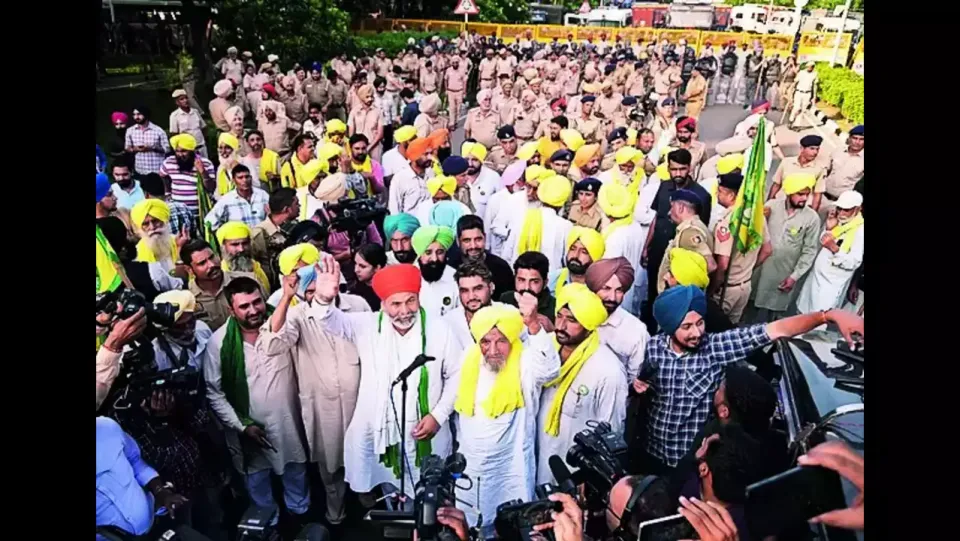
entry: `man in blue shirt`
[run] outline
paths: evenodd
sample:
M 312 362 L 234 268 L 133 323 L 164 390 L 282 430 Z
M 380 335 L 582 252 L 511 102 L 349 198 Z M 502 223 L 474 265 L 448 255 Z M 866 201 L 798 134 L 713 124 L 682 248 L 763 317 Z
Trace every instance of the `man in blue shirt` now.
M 143 461 L 138 445 L 115 421 L 106 417 L 96 417 L 96 436 L 96 521 L 97 527 L 112 526 L 134 535 L 147 534 L 154 526 L 155 509 L 162 513 L 164 509 L 174 519 L 176 510 L 186 505 L 187 499 L 172 491 L 172 484 L 163 483 L 155 470 Z M 104 539 L 98 535 L 98 540 Z
M 401 121 L 401 126 L 409 125 L 412 126 L 416 118 L 419 114 L 419 104 L 413 91 L 408 88 L 404 88 L 400 93 L 403 103 L 405 104 L 402 110 Z
M 117 207 L 130 210 L 137 203 L 145 198 L 145 194 L 138 181 L 134 179 L 130 166 L 126 162 L 118 161 L 113 164 L 111 173 L 115 182 L 112 192 L 117 200 Z

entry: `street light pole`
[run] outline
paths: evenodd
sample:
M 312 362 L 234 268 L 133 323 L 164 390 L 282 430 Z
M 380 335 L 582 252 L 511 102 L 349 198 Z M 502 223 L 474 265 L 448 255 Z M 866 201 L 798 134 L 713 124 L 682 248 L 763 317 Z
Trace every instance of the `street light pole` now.
M 852 0 L 846 0 L 842 13 L 840 24 L 835 40 L 831 64 L 833 67 L 837 62 L 837 58 L 842 35 L 845 29 L 845 24 L 847 16 Z

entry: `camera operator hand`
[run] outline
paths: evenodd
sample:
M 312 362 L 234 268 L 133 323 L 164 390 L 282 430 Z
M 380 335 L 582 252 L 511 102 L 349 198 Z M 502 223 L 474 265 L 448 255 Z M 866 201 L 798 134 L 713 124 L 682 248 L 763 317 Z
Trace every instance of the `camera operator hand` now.
M 121 352 L 126 344 L 130 343 L 140 336 L 145 329 L 147 324 L 147 319 L 144 307 L 140 308 L 134 315 L 127 319 L 121 320 L 113 320 L 112 327 L 109 319 L 104 320 L 104 314 L 97 314 L 97 323 L 106 327 L 110 327 L 110 331 L 102 347 L 115 352 Z
M 864 510 L 864 458 L 842 442 L 832 441 L 817 445 L 806 454 L 798 457 L 798 463 L 803 466 L 821 466 L 835 471 L 852 483 L 859 492 L 853 502 L 852 507 L 828 512 L 813 518 L 811 522 L 824 524 L 845 529 L 863 530 L 865 521 Z
M 583 512 L 574 498 L 565 493 L 554 493 L 547 496 L 550 500 L 563 503 L 563 511 L 559 513 L 553 511 L 551 514 L 553 522 L 538 525 L 533 528 L 535 532 L 546 530 L 552 528 L 556 541 L 582 541 L 583 537 Z
M 141 406 L 155 417 L 167 417 L 175 410 L 175 400 L 174 396 L 171 392 L 162 390 L 155 390 L 151 395 L 149 399 L 144 399 Z
M 261 447 L 264 448 L 273 448 L 268 439 L 266 433 L 262 427 L 252 424 L 244 428 L 243 433 L 246 436 Z
M 696 531 L 701 541 L 739 541 L 738 532 L 732 518 L 727 509 L 714 503 L 701 501 L 695 498 L 689 500 L 684 497 L 680 497 L 681 506 L 678 510 Z
M 442 524 L 452 529 L 457 536 L 462 541 L 468 541 L 469 537 L 468 533 L 469 529 L 464 512 L 456 507 L 441 507 L 437 509 L 437 521 Z

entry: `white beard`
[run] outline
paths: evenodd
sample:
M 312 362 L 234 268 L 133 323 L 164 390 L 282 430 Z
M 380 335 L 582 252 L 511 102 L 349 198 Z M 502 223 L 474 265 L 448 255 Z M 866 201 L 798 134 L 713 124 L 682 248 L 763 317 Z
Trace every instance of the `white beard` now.
M 143 237 L 146 242 L 147 246 L 154 254 L 157 261 L 164 261 L 172 258 L 172 251 L 171 246 L 172 232 L 168 223 L 161 232 L 148 235 Z

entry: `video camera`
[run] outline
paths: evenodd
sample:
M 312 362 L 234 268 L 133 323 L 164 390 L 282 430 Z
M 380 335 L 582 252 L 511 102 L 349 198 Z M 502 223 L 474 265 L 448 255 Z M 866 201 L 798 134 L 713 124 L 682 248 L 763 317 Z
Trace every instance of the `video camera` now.
M 564 492 L 576 498 L 576 487 L 569 478 L 559 485 L 548 483 L 537 486 L 535 490 L 537 500 L 525 503 L 518 499 L 502 503 L 497 508 L 497 513 L 494 524 L 498 538 L 508 541 L 526 541 L 530 539 L 529 533 L 534 526 L 547 523 L 552 521 L 551 512 L 561 512 L 563 508 L 562 503 L 549 500 L 548 496 L 553 493 Z M 548 539 L 552 539 L 553 531 L 540 532 Z
M 156 338 L 157 333 L 153 326 L 164 327 L 170 327 L 174 325 L 176 320 L 177 305 L 170 303 L 149 303 L 143 294 L 133 289 L 124 288 L 100 293 L 96 295 L 96 314 L 104 313 L 114 315 L 120 319 L 128 319 L 143 307 L 149 324 L 143 334 Z
M 613 432 L 609 423 L 601 421 L 587 421 L 587 428 L 574 436 L 574 444 L 567 452 L 566 461 L 569 465 L 580 469 L 575 475 L 588 485 L 594 494 L 594 502 L 599 502 L 596 497 L 605 498 L 615 483 L 627 474 L 625 467 L 627 456 L 627 446 L 622 433 Z M 588 491 L 588 503 L 591 502 L 591 491 Z
M 357 199 L 346 199 L 330 205 L 327 209 L 336 216 L 328 220 L 323 213 L 319 213 L 321 226 L 348 233 L 350 238 L 351 248 L 355 248 L 362 244 L 365 231 L 370 224 L 388 215 L 386 207 L 372 198 L 359 198 Z

